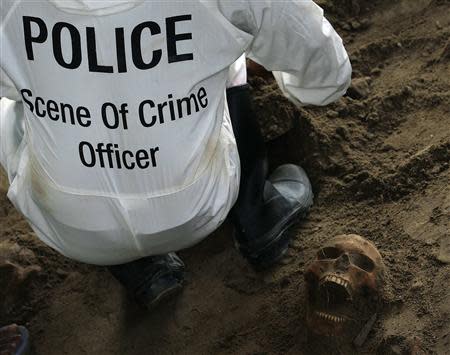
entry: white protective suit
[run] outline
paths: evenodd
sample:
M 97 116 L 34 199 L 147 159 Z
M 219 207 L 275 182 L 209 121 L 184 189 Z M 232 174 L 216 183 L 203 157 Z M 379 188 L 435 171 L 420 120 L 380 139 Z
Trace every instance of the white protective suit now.
M 223 222 L 237 197 L 240 173 L 239 160 L 226 103 L 225 86 L 245 82 L 244 63 L 243 53 L 273 72 L 283 92 L 297 104 L 326 105 L 342 96 L 350 83 L 351 67 L 341 39 L 323 16 L 323 12 L 313 1 L 225 0 L 206 1 L 80 0 L 1 0 L 0 57 L 1 80 L 0 161 L 6 170 L 10 181 L 9 198 L 27 219 L 40 239 L 66 256 L 83 262 L 102 265 L 125 263 L 141 257 L 179 250 L 199 242 Z

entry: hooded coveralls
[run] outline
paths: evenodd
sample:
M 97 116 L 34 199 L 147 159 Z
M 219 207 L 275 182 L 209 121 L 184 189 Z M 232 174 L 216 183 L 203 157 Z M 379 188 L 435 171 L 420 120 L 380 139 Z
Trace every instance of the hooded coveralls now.
M 202 240 L 224 221 L 238 195 L 240 165 L 226 101 L 225 87 L 245 83 L 244 54 L 273 72 L 281 89 L 287 97 L 297 104 L 325 105 L 342 96 L 350 83 L 351 67 L 341 39 L 323 16 L 323 11 L 312 1 L 154 1 L 110 1 L 64 0 L 2 1 L 0 35 L 0 97 L 0 161 L 6 170 L 10 183 L 8 197 L 27 219 L 40 239 L 66 256 L 83 262 L 102 265 L 122 264 L 145 256 L 161 254 L 186 248 Z

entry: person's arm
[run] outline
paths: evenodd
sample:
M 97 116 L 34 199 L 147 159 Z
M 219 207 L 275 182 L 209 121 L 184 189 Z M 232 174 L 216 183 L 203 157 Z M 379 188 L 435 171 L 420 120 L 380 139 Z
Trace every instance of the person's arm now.
M 249 0 L 237 11 L 232 12 L 228 9 L 230 21 L 244 31 L 253 35 L 253 40 L 247 50 L 248 57 L 272 71 L 281 89 L 288 98 L 297 104 L 326 105 L 338 99 L 346 92 L 351 80 L 351 66 L 348 56 L 341 39 L 323 15 L 323 10 L 310 0 L 275 1 Z
M 7 173 L 8 179 L 11 182 L 14 178 L 17 172 L 17 164 L 11 163 L 18 160 L 15 157 L 23 132 L 21 132 L 22 126 L 17 124 L 18 120 L 23 116 L 23 106 L 20 95 L 17 90 L 14 84 L 6 74 L 4 70 L 0 67 L 0 169 L 2 166 Z
M 18 101 L 22 100 L 14 84 L 1 67 L 0 68 L 0 98 L 4 97 L 9 99 L 11 100 Z

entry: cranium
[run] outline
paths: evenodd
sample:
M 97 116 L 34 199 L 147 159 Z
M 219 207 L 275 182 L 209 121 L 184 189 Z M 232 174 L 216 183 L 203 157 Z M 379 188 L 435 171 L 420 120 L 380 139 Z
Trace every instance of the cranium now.
M 341 340 L 345 339 L 351 341 L 360 333 L 364 325 L 374 321 L 380 298 L 380 288 L 383 282 L 384 267 L 380 253 L 373 244 L 360 236 L 353 235 L 340 235 L 327 242 L 317 253 L 316 259 L 307 269 L 305 275 L 308 291 L 308 308 L 307 321 L 310 331 L 314 334 L 324 336 L 339 336 Z

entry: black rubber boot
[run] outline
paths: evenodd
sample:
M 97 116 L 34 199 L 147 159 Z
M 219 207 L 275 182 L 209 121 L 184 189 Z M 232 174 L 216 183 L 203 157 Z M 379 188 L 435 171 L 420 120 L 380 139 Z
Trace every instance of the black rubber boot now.
M 267 157 L 265 144 L 251 106 L 251 99 L 248 85 L 227 89 L 227 98 L 233 129 L 235 135 L 241 163 L 241 174 L 240 189 L 238 199 L 231 212 L 231 216 L 236 228 L 235 239 L 236 245 L 242 254 L 256 269 L 268 268 L 282 258 L 288 247 L 290 237 L 286 230 L 302 216 L 306 214 L 312 204 L 313 195 L 310 183 L 303 169 L 294 165 L 285 165 L 280 167 L 267 179 Z
M 170 253 L 162 256 L 152 256 L 140 259 L 126 264 L 110 266 L 108 268 L 113 275 L 127 290 L 140 305 L 148 309 L 152 309 L 162 301 L 181 291 L 183 287 L 185 265 L 175 253 Z
M 259 269 L 263 269 L 269 267 L 281 259 L 287 251 L 291 237 L 287 229 L 306 216 L 313 203 L 313 196 L 311 184 L 304 170 L 299 166 L 288 164 L 276 169 L 265 183 L 264 203 L 257 222 L 255 224 L 255 217 L 251 216 L 247 222 L 245 218 L 241 218 L 241 224 L 244 228 L 236 231 L 235 239 L 239 249 L 252 265 Z

